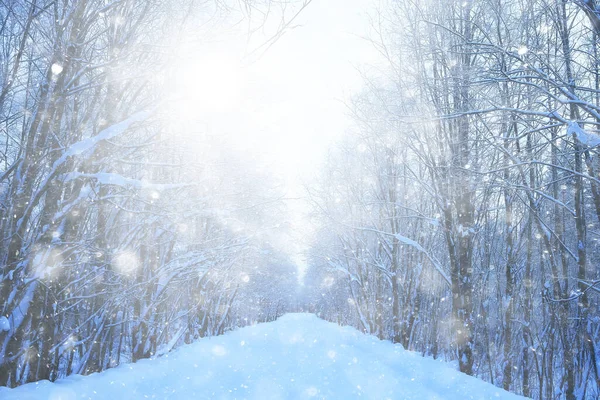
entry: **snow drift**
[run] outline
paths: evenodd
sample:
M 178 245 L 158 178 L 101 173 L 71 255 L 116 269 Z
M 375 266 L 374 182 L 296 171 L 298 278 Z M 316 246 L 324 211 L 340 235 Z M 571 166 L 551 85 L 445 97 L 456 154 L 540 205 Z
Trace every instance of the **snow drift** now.
M 443 362 L 424 358 L 415 353 L 403 350 L 401 346 L 366 335 L 350 327 L 343 327 L 321 320 L 310 314 L 288 314 L 276 321 L 239 329 L 218 337 L 204 338 L 193 344 L 184 346 L 160 358 L 123 365 L 107 371 L 87 376 L 72 376 L 53 383 L 46 381 L 28 384 L 15 389 L 0 388 L 0 399 L 6 400 L 151 399 L 349 399 L 357 398 L 376 399 L 517 399 L 521 398 L 475 378 L 459 373 Z

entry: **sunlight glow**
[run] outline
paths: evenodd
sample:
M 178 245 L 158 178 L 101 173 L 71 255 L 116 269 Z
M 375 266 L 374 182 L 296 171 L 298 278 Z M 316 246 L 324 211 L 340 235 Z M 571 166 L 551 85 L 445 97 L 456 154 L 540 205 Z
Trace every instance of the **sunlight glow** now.
M 175 95 L 181 116 L 189 118 L 197 117 L 204 113 L 221 112 L 237 107 L 242 90 L 243 77 L 239 62 L 232 55 L 225 53 L 215 53 L 213 54 L 198 54 L 177 64 L 174 69 L 174 87 Z
M 297 281 L 302 285 L 307 269 L 304 253 L 308 247 L 305 238 L 311 237 L 313 228 L 306 216 L 308 208 L 303 199 L 305 183 L 312 181 L 326 158 L 328 146 L 350 126 L 347 104 L 341 99 L 363 84 L 357 60 L 374 60 L 378 56 L 369 44 L 358 38 L 358 32 L 367 33 L 367 27 L 361 17 L 352 12 L 341 14 L 339 9 L 316 5 L 302 17 L 315 22 L 288 34 L 260 57 L 246 57 L 256 44 L 248 45 L 246 29 L 232 30 L 210 42 L 174 40 L 172 62 L 157 74 L 164 78 L 167 94 L 163 113 L 169 134 L 168 142 L 185 149 L 185 162 L 199 165 L 197 179 L 204 188 L 222 188 L 225 183 L 231 193 L 240 190 L 240 184 L 254 180 L 267 187 L 281 188 L 286 200 L 286 233 L 277 245 L 279 251 L 289 254 L 297 265 Z M 242 182 L 223 178 L 222 164 L 247 171 Z M 342 17 L 346 24 L 330 25 L 331 17 Z M 336 37 L 336 45 L 333 49 L 322 37 Z M 269 39 L 258 34 L 252 39 L 259 42 Z M 227 226 L 235 232 L 237 228 L 228 219 Z
M 167 113 L 172 139 L 180 143 L 203 160 L 210 158 L 216 163 L 223 162 L 218 154 L 226 158 L 233 155 L 237 159 L 241 157 L 256 166 L 256 170 L 268 170 L 271 176 L 285 185 L 297 186 L 296 179 L 308 170 L 315 167 L 329 137 L 322 132 L 338 131 L 328 127 L 323 117 L 313 112 L 310 120 L 305 118 L 314 91 L 301 89 L 302 83 L 298 82 L 291 86 L 287 82 L 295 77 L 304 77 L 301 70 L 289 64 L 280 65 L 280 60 L 263 59 L 252 65 L 242 65 L 242 55 L 234 50 L 235 46 L 224 45 L 218 50 L 211 48 L 190 48 L 183 46 L 181 51 L 185 56 L 174 62 L 168 75 L 172 76 L 171 99 L 168 103 Z M 292 94 L 293 102 L 289 100 L 287 93 Z M 281 99 L 282 93 L 286 93 L 285 99 Z

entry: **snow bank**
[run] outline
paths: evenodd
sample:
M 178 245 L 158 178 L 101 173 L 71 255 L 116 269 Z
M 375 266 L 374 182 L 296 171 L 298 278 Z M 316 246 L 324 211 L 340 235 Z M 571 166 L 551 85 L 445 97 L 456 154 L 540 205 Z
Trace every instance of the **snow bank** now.
M 375 399 L 517 399 L 521 398 L 487 383 L 460 373 L 441 362 L 423 358 L 396 345 L 361 333 L 353 328 L 343 327 L 321 320 L 310 314 L 288 314 L 273 322 L 240 329 L 218 337 L 206 338 L 154 360 L 144 360 L 85 377 L 74 376 L 52 383 L 45 381 L 30 384 L 14 389 L 0 388 L 0 399 L 11 400 L 47 399 L 52 400 L 101 399 L 350 399 L 358 398 Z

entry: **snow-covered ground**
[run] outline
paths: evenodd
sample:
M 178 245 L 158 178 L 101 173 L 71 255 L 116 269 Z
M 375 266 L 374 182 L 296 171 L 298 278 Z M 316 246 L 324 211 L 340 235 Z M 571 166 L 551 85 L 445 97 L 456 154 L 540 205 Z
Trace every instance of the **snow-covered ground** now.
M 343 327 L 321 320 L 310 314 L 288 314 L 274 322 L 243 328 L 218 337 L 206 338 L 180 348 L 163 357 L 125 365 L 86 377 L 74 376 L 52 383 L 45 381 L 25 385 L 15 389 L 0 388 L 0 399 L 9 400 L 50 399 L 55 400 L 98 399 L 351 399 L 357 398 L 376 399 L 521 399 L 492 385 L 460 373 L 442 362 L 424 358 L 415 353 L 405 351 L 399 346 L 361 333 L 351 327 Z

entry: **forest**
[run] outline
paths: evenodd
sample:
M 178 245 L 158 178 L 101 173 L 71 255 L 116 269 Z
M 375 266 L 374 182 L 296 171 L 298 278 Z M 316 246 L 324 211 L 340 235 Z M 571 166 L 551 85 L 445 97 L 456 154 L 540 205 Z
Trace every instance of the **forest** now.
M 517 394 L 536 399 L 600 399 L 599 343 L 600 239 L 600 3 L 595 0 L 384 0 L 368 9 L 369 37 L 363 37 L 378 55 L 377 63 L 360 69 L 362 88 L 343 100 L 352 125 L 330 145 L 315 177 L 303 183 L 302 200 L 290 198 L 279 178 L 239 147 L 239 136 L 218 133 L 219 120 L 202 110 L 217 107 L 228 82 L 210 88 L 213 70 L 200 55 L 183 76 L 181 66 L 198 41 L 216 41 L 222 26 L 243 26 L 252 47 L 244 59 L 251 63 L 285 43 L 298 18 L 323 0 L 170 1 L 149 0 L 1 0 L 0 5 L 0 386 L 15 387 L 26 383 L 106 370 L 122 363 L 160 356 L 183 344 L 257 322 L 270 321 L 289 311 L 309 311 L 328 321 L 351 326 L 431 358 L 454 362 L 457 369 Z M 311 230 L 290 233 L 291 203 L 300 201 Z M 303 267 L 290 249 L 295 240 L 305 243 Z M 204 89 L 211 97 L 199 98 Z

